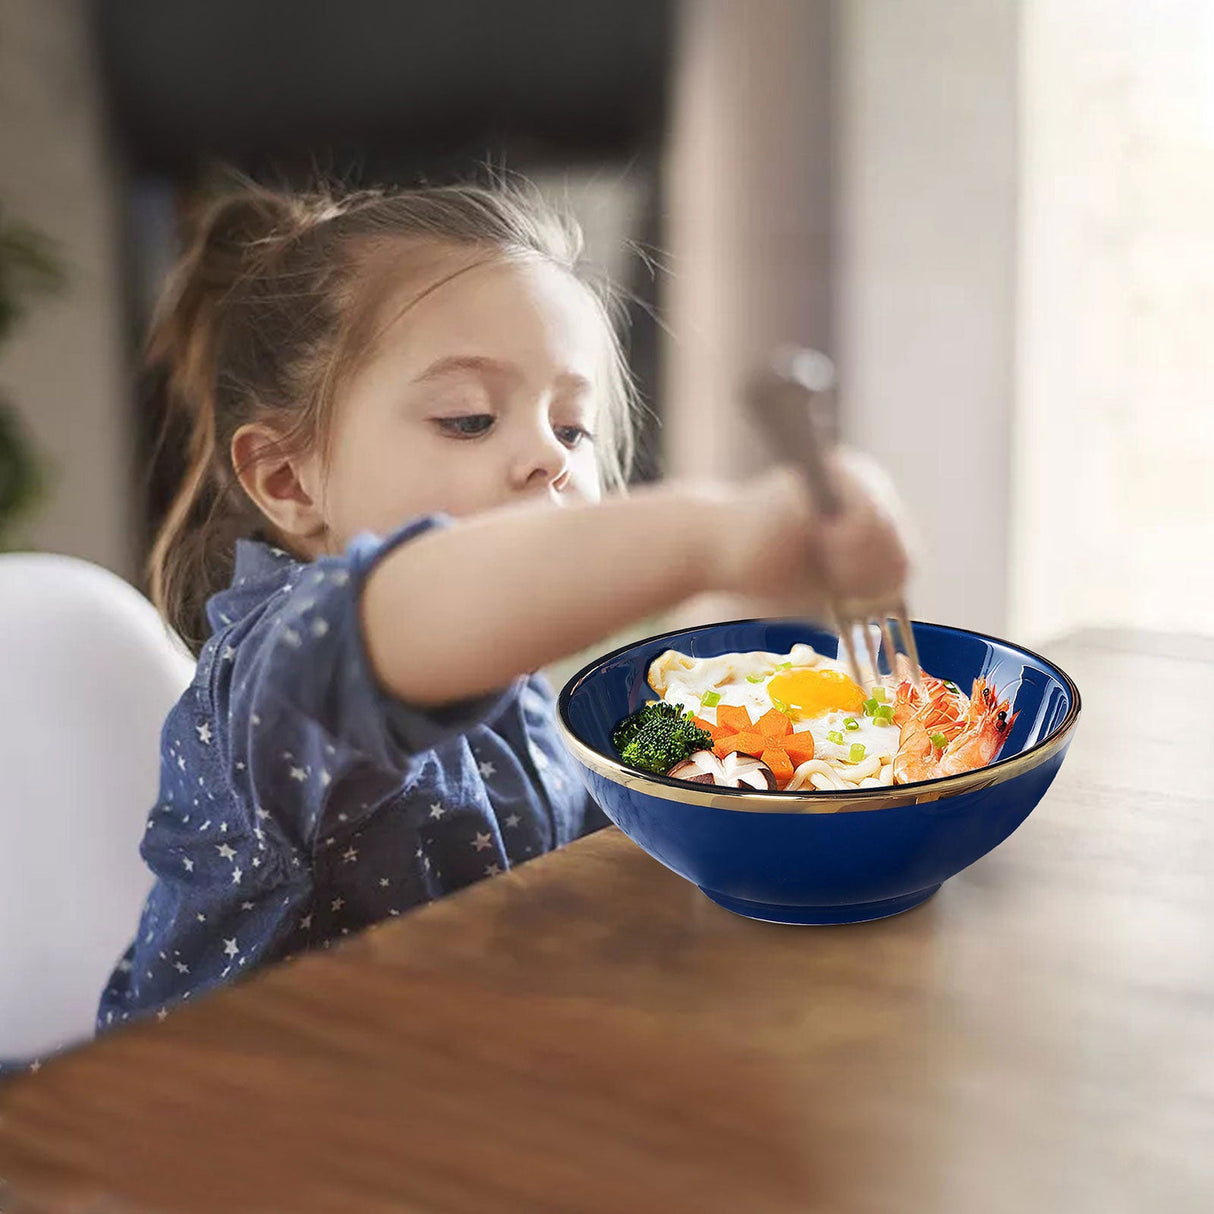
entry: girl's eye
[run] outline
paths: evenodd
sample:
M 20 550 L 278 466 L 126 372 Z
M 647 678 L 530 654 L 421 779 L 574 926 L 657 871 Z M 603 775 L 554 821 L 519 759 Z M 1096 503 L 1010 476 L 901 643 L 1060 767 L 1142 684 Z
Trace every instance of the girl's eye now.
M 578 425 L 556 427 L 555 431 L 561 442 L 571 449 L 577 447 L 584 440 L 593 442 L 593 435 L 583 427 Z
M 460 438 L 473 438 L 487 433 L 492 427 L 496 419 L 492 414 L 474 414 L 435 419 L 439 427 L 444 433 Z

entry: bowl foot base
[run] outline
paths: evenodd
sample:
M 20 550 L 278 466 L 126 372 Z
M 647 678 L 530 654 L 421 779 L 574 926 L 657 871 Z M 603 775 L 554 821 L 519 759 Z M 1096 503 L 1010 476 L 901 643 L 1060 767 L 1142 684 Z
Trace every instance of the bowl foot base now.
M 705 895 L 720 906 L 742 916 L 762 921 L 798 925 L 824 925 L 862 922 L 892 916 L 914 908 L 927 900 L 940 888 L 939 884 L 893 898 L 863 903 L 815 906 L 792 906 L 739 899 L 716 891 L 700 887 Z

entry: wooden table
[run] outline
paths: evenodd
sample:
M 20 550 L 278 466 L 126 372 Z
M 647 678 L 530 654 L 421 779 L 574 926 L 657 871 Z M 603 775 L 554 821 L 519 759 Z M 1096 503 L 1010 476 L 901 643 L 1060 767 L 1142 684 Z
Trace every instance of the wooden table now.
M 612 830 L 367 933 L 340 949 L 294 962 L 172 1015 L 89 1046 L 0 1091 L 0 1173 L 12 1182 L 11 1210 L 552 1211 L 826 1211 L 832 1214 L 1214 1211 L 1214 800 L 1210 788 L 1214 643 L 1092 632 L 1051 648 L 1085 695 L 1085 718 L 1055 787 L 1017 834 L 918 909 L 885 922 L 837 928 L 792 928 L 749 922 L 719 909 Z

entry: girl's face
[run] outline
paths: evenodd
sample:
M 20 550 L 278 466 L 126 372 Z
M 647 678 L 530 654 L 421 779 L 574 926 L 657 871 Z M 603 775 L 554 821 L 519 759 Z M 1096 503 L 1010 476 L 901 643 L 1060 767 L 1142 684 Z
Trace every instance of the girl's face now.
M 440 510 L 459 517 L 528 499 L 557 505 L 601 496 L 593 437 L 601 401 L 606 343 L 602 319 L 584 287 L 563 270 L 544 261 L 467 260 L 462 264 L 450 262 L 426 284 L 413 283 L 388 301 L 382 314 L 387 322 L 368 361 L 357 370 L 336 402 L 327 457 L 311 456 L 298 471 L 323 523 L 322 549 L 337 552 L 360 530 L 387 533 L 417 513 Z

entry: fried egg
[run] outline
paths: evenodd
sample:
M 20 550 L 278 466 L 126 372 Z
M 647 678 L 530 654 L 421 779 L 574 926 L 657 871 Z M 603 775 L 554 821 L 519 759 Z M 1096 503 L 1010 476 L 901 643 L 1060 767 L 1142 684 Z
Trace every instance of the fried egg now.
M 669 649 L 652 662 L 648 674 L 650 686 L 665 701 L 676 704 L 715 725 L 721 704 L 745 708 L 754 722 L 774 707 L 791 718 L 795 732 L 807 730 L 813 735 L 815 757 L 845 766 L 877 755 L 884 764 L 890 762 L 898 744 L 898 729 L 866 715 L 863 708 L 873 691 L 857 684 L 837 661 L 820 654 L 809 645 L 798 644 L 785 655 L 759 651 L 729 653 L 708 658 L 698 658 Z M 852 749 L 863 745 L 863 753 Z

